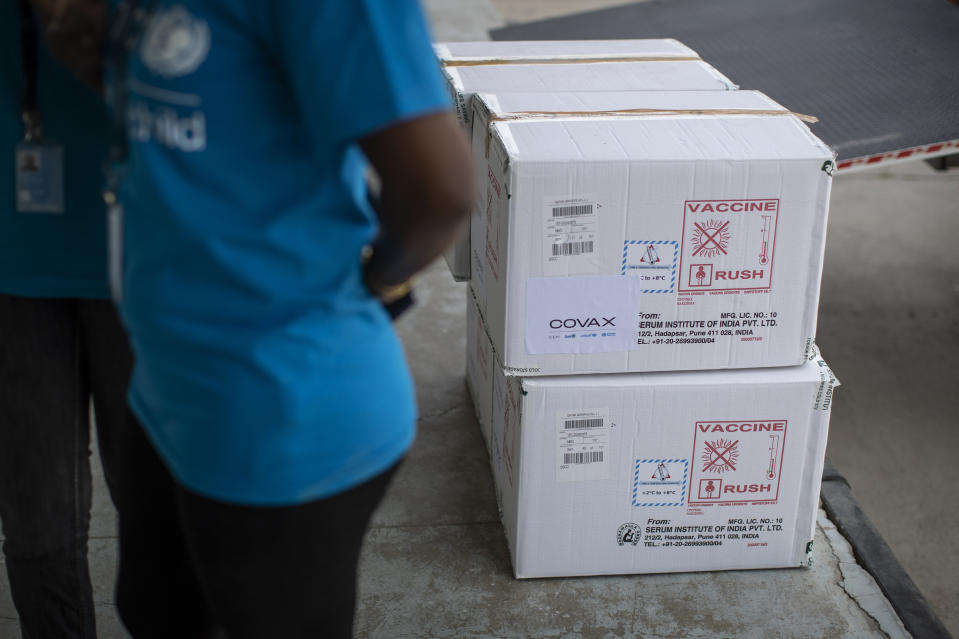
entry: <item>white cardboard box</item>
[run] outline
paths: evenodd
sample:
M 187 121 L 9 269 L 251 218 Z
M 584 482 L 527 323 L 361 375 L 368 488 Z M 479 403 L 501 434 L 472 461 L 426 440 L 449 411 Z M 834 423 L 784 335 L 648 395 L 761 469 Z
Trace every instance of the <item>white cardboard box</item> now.
M 517 578 L 808 566 L 814 531 L 833 389 L 839 383 L 816 353 L 803 366 L 769 369 L 520 378 L 506 376 L 497 367 L 493 391 L 491 457 L 497 498 Z
M 467 286 L 467 321 L 466 336 L 467 354 L 466 379 L 469 390 L 485 445 L 489 449 L 491 425 L 492 388 L 493 372 L 497 365 L 491 343 L 479 314 L 475 299 Z
M 497 353 L 508 374 L 528 375 L 740 368 L 797 365 L 803 361 L 815 331 L 834 153 L 795 116 L 757 92 L 637 92 L 620 96 L 577 94 L 478 95 L 475 100 L 473 156 L 484 175 L 483 207 L 471 220 L 471 284 Z M 669 114 L 509 115 L 516 112 L 558 112 L 592 110 L 603 104 L 603 110 L 630 108 L 679 111 Z
M 520 41 L 481 41 L 437 43 L 434 48 L 438 58 L 443 62 L 467 63 L 540 61 L 555 62 L 559 60 L 602 59 L 699 58 L 698 53 L 675 39 L 609 39 L 605 40 L 542 40 Z
M 458 116 L 466 129 L 470 131 L 472 114 L 471 99 L 476 92 L 537 91 L 543 92 L 564 91 L 654 90 L 724 90 L 737 88 L 732 81 L 701 60 L 695 51 L 672 39 L 636 40 L 493 42 L 468 42 L 437 44 L 435 50 L 445 71 L 448 89 L 456 107 Z M 456 281 L 469 279 L 469 232 L 465 233 L 444 255 Z
M 472 115 L 471 97 L 477 93 L 656 90 L 733 90 L 738 88 L 731 80 L 700 58 L 695 51 L 673 39 L 644 40 L 564 41 L 442 43 L 434 46 L 445 75 L 449 92 L 461 121 L 469 131 Z

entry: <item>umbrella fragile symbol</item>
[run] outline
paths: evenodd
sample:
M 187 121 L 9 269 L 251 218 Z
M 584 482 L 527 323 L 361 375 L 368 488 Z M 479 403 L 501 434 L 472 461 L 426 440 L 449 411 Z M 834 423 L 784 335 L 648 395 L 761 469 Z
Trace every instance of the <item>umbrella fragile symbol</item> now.
M 657 479 L 661 481 L 665 481 L 671 478 L 668 469 L 664 463 L 659 463 L 654 473 L 651 477 L 651 479 Z
M 661 262 L 661 259 L 655 247 L 651 244 L 647 245 L 643 256 L 640 260 L 640 263 L 651 264 L 655 264 Z

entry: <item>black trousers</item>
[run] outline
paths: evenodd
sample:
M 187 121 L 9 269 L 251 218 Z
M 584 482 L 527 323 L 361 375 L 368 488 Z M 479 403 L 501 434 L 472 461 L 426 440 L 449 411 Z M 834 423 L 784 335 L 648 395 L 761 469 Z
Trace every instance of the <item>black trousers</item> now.
M 356 572 L 362 540 L 374 510 L 380 502 L 396 467 L 365 483 L 332 497 L 292 507 L 247 507 L 218 502 L 191 493 L 172 478 L 137 423 L 132 425 L 124 439 L 123 478 L 117 496 L 120 519 L 120 566 L 116 599 L 121 619 L 135 639 L 150 639 L 227 637 L 234 639 L 350 638 L 352 633 L 356 594 Z
M 95 639 L 94 608 L 87 559 L 91 496 L 89 405 L 93 399 L 102 464 L 112 494 L 117 486 L 117 457 L 123 430 L 128 423 L 125 395 L 132 361 L 124 332 L 111 302 L 94 300 L 27 298 L 0 294 L 0 516 L 4 538 L 3 548 L 12 595 L 20 620 L 21 632 L 26 639 Z

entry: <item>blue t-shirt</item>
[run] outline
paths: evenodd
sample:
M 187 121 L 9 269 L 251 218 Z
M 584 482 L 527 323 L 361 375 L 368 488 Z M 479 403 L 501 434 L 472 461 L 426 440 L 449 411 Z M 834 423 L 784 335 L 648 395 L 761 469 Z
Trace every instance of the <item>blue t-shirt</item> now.
M 131 405 L 174 475 L 190 490 L 223 501 L 259 505 L 299 503 L 340 492 L 387 469 L 406 452 L 414 436 L 415 409 L 412 383 L 399 342 L 381 305 L 369 295 L 361 280 L 361 251 L 374 237 L 378 225 L 366 199 L 365 162 L 355 140 L 399 121 L 450 108 L 422 15 L 415 0 L 199 0 L 189 3 L 159 2 L 127 70 L 129 155 L 121 197 L 125 209 L 123 311 L 137 358 L 130 391 Z
M 44 120 L 46 139 L 64 147 L 64 214 L 18 213 L 15 206 L 14 151 L 24 134 L 20 103 L 23 81 L 20 42 L 20 21 L 16 1 L 0 2 L 0 293 L 36 297 L 108 298 L 105 212 L 102 198 L 103 164 L 109 141 L 109 119 L 102 99 L 75 79 L 70 72 L 54 62 L 44 45 L 39 46 L 37 75 L 39 104 Z

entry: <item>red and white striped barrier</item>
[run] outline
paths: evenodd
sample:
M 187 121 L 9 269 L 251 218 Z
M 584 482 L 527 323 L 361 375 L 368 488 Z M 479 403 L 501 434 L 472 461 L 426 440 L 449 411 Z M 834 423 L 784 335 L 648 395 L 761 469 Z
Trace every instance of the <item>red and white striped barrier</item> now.
M 932 158 L 959 153 L 959 139 L 937 143 L 865 156 L 839 161 L 837 165 L 837 170 L 846 173 L 872 168 L 878 165 L 886 166 L 898 162 Z

